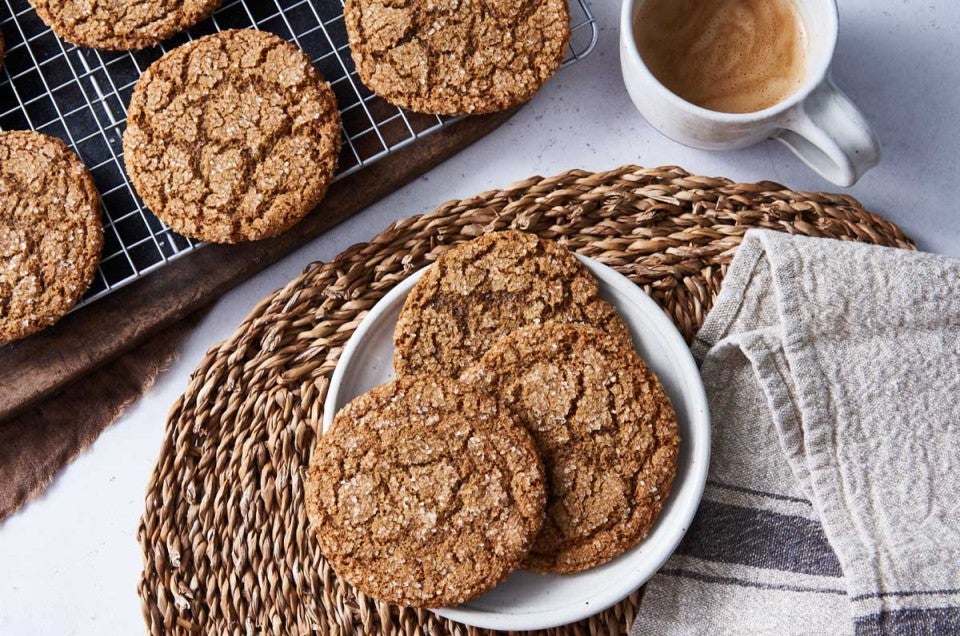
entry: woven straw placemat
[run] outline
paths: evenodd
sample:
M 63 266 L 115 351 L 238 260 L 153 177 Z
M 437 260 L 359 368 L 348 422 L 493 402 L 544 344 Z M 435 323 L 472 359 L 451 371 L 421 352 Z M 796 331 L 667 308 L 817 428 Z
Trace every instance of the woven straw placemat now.
M 747 229 L 756 227 L 909 248 L 913 246 L 896 226 L 868 212 L 850 196 L 792 192 L 775 183 L 735 184 L 726 179 L 694 176 L 674 167 L 651 169 L 627 166 L 603 173 L 572 171 L 550 178 L 534 177 L 502 189 L 447 203 L 432 212 L 397 222 L 365 244 L 353 246 L 329 263 L 312 263 L 303 274 L 261 302 L 228 340 L 209 350 L 170 414 L 164 442 L 149 488 L 139 534 L 144 553 L 144 570 L 139 589 L 151 633 L 179 633 L 464 634 L 483 633 L 420 611 L 397 608 L 366 597 L 338 579 L 319 553 L 304 513 L 302 482 L 318 432 L 328 378 L 346 341 L 365 314 L 392 286 L 452 245 L 490 231 L 517 228 L 558 240 L 572 250 L 606 263 L 644 288 L 671 316 L 688 339 L 696 332 L 718 291 L 726 268 Z M 625 634 L 638 608 L 639 592 L 613 607 L 576 625 L 543 634 Z

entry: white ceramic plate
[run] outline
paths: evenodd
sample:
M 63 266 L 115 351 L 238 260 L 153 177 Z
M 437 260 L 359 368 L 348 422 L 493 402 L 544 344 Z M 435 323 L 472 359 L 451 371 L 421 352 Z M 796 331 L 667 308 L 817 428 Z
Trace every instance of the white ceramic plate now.
M 691 522 L 703 492 L 709 460 L 710 426 L 705 394 L 698 370 L 685 342 L 669 318 L 650 297 L 622 275 L 592 259 L 578 256 L 600 282 L 602 297 L 617 307 L 631 332 L 638 352 L 658 375 L 674 405 L 681 425 L 681 445 L 677 474 L 672 490 L 661 515 L 646 538 L 620 557 L 588 571 L 573 575 L 543 575 L 519 571 L 489 592 L 459 606 L 434 610 L 442 616 L 477 627 L 505 630 L 543 629 L 577 621 L 599 612 L 622 599 L 648 580 L 673 552 Z M 408 292 L 425 270 L 420 271 L 401 282 L 373 307 L 347 343 L 334 372 L 325 404 L 323 426 L 327 430 L 338 410 L 355 397 L 395 377 L 392 366 L 394 326 Z

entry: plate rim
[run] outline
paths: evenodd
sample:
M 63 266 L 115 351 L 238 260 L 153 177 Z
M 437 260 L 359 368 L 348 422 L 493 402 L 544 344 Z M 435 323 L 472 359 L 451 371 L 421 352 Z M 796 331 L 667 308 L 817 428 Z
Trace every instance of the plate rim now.
M 578 601 L 562 608 L 525 614 L 511 614 L 464 608 L 460 606 L 433 608 L 428 610 L 442 617 L 479 628 L 521 631 L 556 627 L 579 621 L 599 613 L 620 601 L 649 580 L 675 551 L 689 528 L 703 495 L 709 466 L 712 430 L 705 389 L 697 366 L 689 347 L 670 317 L 643 289 L 609 266 L 583 255 L 574 255 L 599 279 L 642 307 L 660 323 L 658 331 L 666 338 L 665 345 L 680 368 L 682 377 L 691 380 L 684 389 L 685 404 L 689 407 L 688 420 L 691 431 L 700 431 L 701 443 L 695 444 L 685 478 L 692 490 L 690 498 L 683 502 L 670 521 L 678 528 L 668 535 L 667 545 L 657 553 L 640 560 L 633 576 L 623 579 L 630 584 L 602 591 L 588 602 Z M 407 276 L 375 303 L 347 341 L 332 375 L 324 404 L 322 430 L 326 432 L 333 420 L 342 380 L 367 332 L 401 295 L 405 296 L 432 264 L 428 264 Z

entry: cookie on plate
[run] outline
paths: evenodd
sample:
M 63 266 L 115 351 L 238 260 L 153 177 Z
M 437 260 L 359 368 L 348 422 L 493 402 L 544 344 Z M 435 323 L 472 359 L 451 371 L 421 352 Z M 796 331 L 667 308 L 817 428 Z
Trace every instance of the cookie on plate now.
M 72 43 L 93 48 L 111 50 L 135 50 L 155 45 L 192 26 L 212 13 L 223 0 L 148 0 L 137 2 L 126 0 L 98 0 L 94 2 L 79 0 L 30 0 L 40 17 L 59 37 Z
M 344 15 L 351 51 L 360 78 L 371 90 L 393 104 L 418 112 L 453 115 L 483 113 L 507 109 L 528 101 L 546 80 L 556 72 L 564 58 L 570 35 L 567 0 L 346 0 Z
M 659 514 L 675 476 L 679 441 L 678 422 L 671 403 L 658 381 L 629 343 L 587 325 L 553 323 L 521 329 L 498 343 L 461 378 L 496 396 L 534 437 L 546 470 L 548 487 L 547 516 L 542 530 L 524 564 L 532 570 L 553 573 L 574 573 L 599 565 L 621 554 L 643 538 Z
M 233 30 L 210 35 L 174 49 L 152 64 L 136 83 L 128 111 L 128 124 L 123 141 L 125 165 L 139 196 L 158 217 L 180 234 L 207 241 L 227 243 L 271 237 L 291 227 L 319 203 L 334 175 L 340 144 L 340 120 L 334 94 L 306 55 L 294 45 L 270 33 L 251 30 Z
M 421 607 L 454 605 L 479 595 L 507 577 L 521 563 L 543 523 L 545 496 L 543 469 L 529 434 L 491 397 L 476 388 L 453 379 L 436 376 L 408 376 L 380 386 L 348 403 L 337 415 L 330 429 L 321 438 L 312 457 L 307 486 L 307 510 L 321 550 L 339 576 L 368 595 L 397 604 Z
M 556 243 L 524 232 L 504 231 L 485 235 L 457 246 L 442 254 L 413 287 L 399 315 L 394 338 L 395 349 L 394 366 L 399 375 L 410 373 L 435 373 L 455 377 L 475 362 L 496 342 L 517 328 L 553 320 L 591 323 L 629 339 L 627 330 L 613 307 L 599 299 L 599 286 L 591 274 L 572 253 Z
M 100 257 L 103 240 L 100 203 L 93 179 L 79 158 L 59 139 L 30 131 L 0 131 L 0 343 L 22 338 L 56 322 L 78 301 L 93 279 Z

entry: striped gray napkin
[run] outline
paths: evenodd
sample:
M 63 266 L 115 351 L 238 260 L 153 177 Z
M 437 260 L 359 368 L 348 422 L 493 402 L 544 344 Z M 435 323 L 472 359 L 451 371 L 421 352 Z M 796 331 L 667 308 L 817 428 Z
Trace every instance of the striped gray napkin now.
M 739 248 L 720 295 L 694 345 L 710 402 L 713 429 L 712 459 L 705 495 L 695 520 L 677 552 L 648 585 L 631 635 L 718 634 L 960 634 L 960 261 L 923 253 L 752 230 Z

